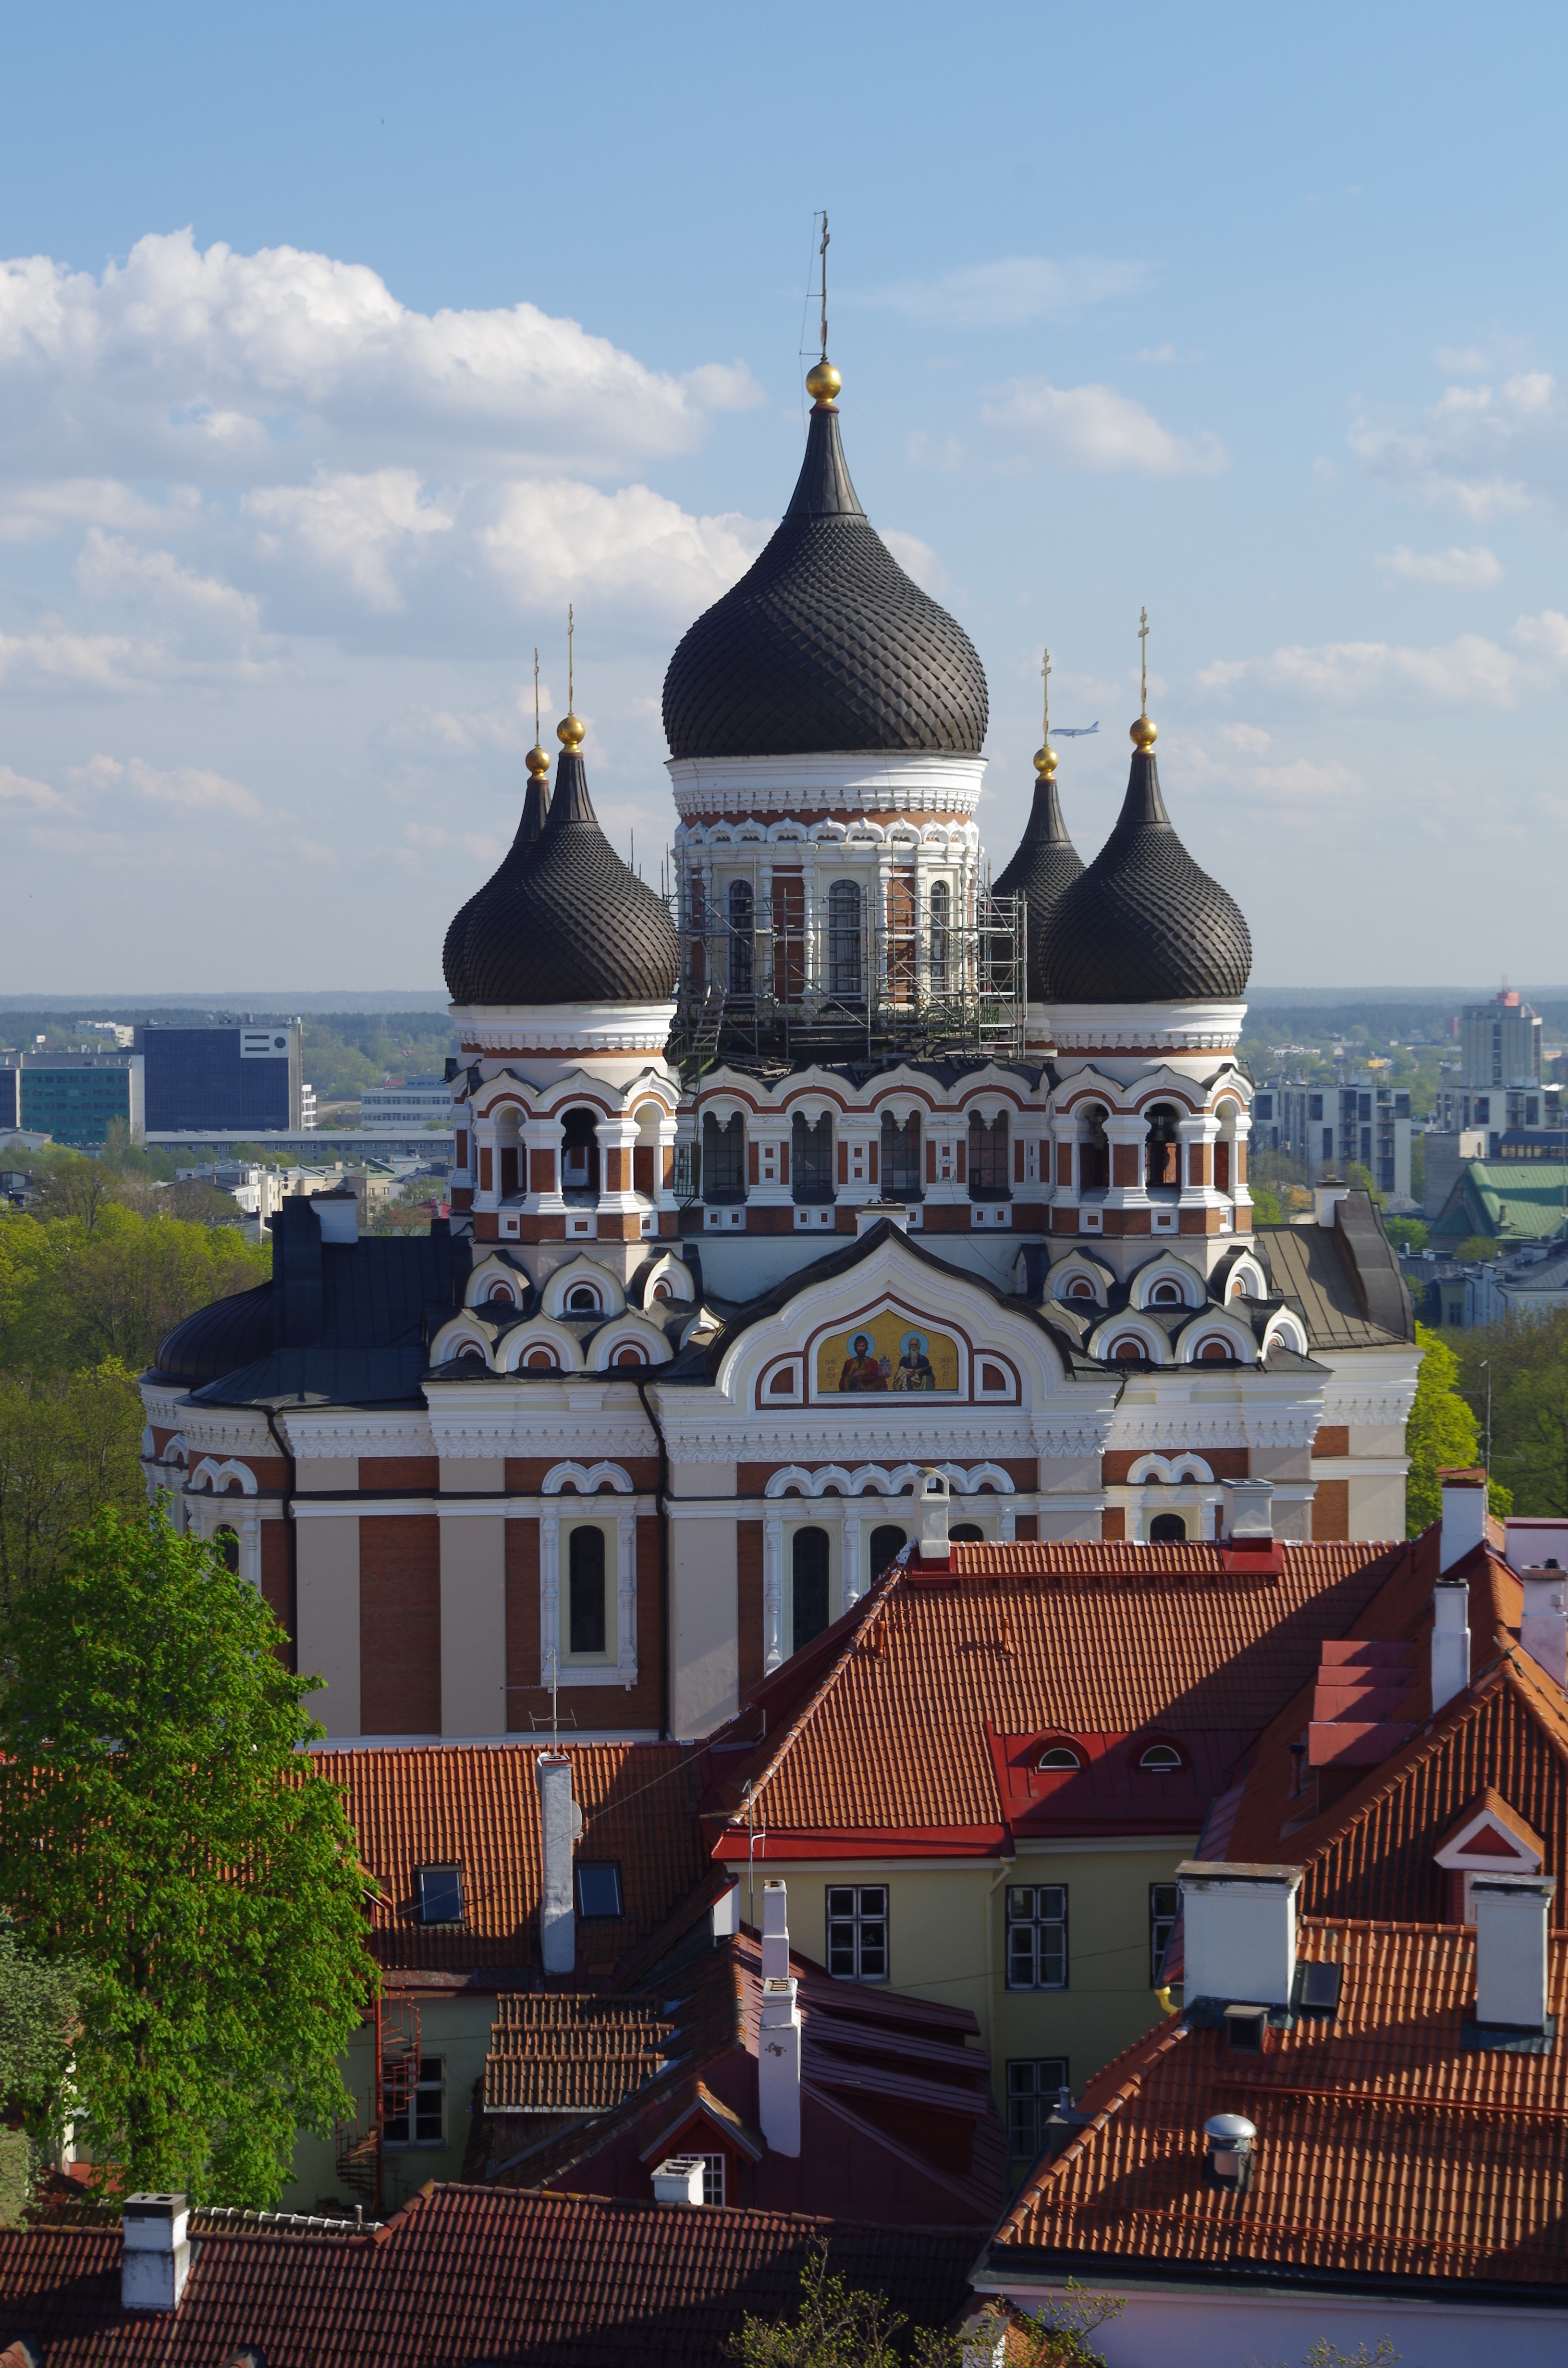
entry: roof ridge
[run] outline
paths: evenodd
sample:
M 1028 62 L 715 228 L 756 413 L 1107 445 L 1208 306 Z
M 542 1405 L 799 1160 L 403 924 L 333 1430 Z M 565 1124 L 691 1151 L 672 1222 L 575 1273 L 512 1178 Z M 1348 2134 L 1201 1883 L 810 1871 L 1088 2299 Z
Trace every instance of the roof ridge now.
M 866 1607 L 862 1617 L 856 1622 L 844 1648 L 787 1729 L 762 1778 L 753 1781 L 748 1807 L 755 1808 L 764 1787 L 773 1780 L 858 1646 L 875 1613 L 884 1612 L 898 1578 L 903 1575 L 901 1565 L 895 1564 L 869 1588 L 855 1608 Z

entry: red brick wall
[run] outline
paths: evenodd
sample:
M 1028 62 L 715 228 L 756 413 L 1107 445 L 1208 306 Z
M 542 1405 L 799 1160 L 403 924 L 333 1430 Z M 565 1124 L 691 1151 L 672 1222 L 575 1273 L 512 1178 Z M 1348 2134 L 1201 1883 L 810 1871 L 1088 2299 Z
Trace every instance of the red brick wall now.
M 1325 1426 L 1319 1429 L 1313 1440 L 1312 1453 L 1318 1457 L 1346 1457 L 1350 1453 L 1348 1426 Z
M 283 1520 L 264 1520 L 260 1525 L 261 1562 L 261 1594 L 274 1616 L 288 1634 L 292 1634 L 289 1560 L 288 1525 Z
M 1107 1507 L 1101 1510 L 1101 1541 L 1120 1542 L 1125 1541 L 1125 1520 L 1124 1509 L 1119 1507 Z
M 1349 1497 L 1349 1481 L 1342 1479 L 1318 1481 L 1312 1506 L 1312 1535 L 1314 1541 L 1347 1541 L 1350 1534 Z
M 437 1493 L 440 1480 L 438 1457 L 361 1457 L 358 1462 L 358 1486 L 361 1490 L 393 1492 L 411 1496 Z
M 361 1731 L 367 1734 L 440 1734 L 441 1724 L 439 1517 L 420 1515 L 360 1519 Z
M 1015 1534 L 1017 1543 L 1038 1542 L 1039 1530 L 1037 1515 L 1020 1515 L 1016 1517 Z
M 764 1523 L 760 1520 L 743 1520 L 737 1523 L 739 1688 L 741 1700 L 764 1676 L 764 1597 L 763 1593 Z

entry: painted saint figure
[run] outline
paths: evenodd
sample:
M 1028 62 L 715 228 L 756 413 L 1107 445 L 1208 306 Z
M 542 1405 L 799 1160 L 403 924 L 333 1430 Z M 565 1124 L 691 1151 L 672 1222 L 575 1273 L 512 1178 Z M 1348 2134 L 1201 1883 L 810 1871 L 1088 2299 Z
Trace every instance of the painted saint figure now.
M 928 1356 L 926 1338 L 917 1332 L 910 1332 L 900 1342 L 901 1357 L 892 1386 L 895 1391 L 935 1391 L 937 1386 L 936 1375 Z
M 842 1366 L 838 1386 L 839 1392 L 867 1392 L 886 1391 L 889 1385 L 889 1370 L 887 1360 L 877 1358 L 871 1338 L 863 1332 L 854 1336 L 849 1344 L 849 1352 Z

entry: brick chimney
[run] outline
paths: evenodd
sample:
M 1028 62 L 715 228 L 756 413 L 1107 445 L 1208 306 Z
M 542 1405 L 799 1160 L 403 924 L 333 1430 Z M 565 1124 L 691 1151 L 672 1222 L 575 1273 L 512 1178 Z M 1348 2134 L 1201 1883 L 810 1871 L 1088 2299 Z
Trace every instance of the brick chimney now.
M 127 2197 L 122 2207 L 123 2247 L 121 2282 L 121 2307 L 128 2311 L 172 2312 L 178 2306 L 190 2271 L 187 2197 L 182 2192 L 139 2192 Z
M 1201 1997 L 1225 2003 L 1243 2002 L 1263 2007 L 1289 2006 L 1296 1965 L 1296 1898 L 1304 1871 L 1297 1865 L 1194 1861 L 1177 1866 L 1184 1934 L 1184 1998 L 1188 2006 Z
M 1568 1689 L 1568 1576 L 1554 1559 L 1542 1566 L 1528 1568 L 1521 1575 L 1524 1602 L 1520 1638 L 1522 1649 L 1558 1687 Z
M 1460 1577 L 1439 1577 L 1434 1588 L 1434 1624 L 1431 1640 L 1431 1679 L 1432 1704 L 1434 1714 L 1470 1685 L 1471 1634 L 1468 1624 L 1469 1586 Z
M 1485 1539 L 1487 1499 L 1485 1474 L 1480 1469 L 1443 1469 L 1438 1474 L 1441 1494 L 1440 1569 L 1445 1573 Z
M 1476 1875 L 1471 1887 L 1475 1908 L 1477 1998 L 1475 2021 L 1481 2033 L 1509 2033 L 1539 2037 L 1548 2032 L 1549 1974 L 1548 1928 L 1556 1879 L 1549 1875 Z
M 540 1751 L 536 1763 L 536 1778 L 540 1791 L 542 1845 L 543 1879 L 540 1913 L 541 1955 L 545 1975 L 571 1975 L 574 1968 L 574 1899 L 572 1766 L 567 1755 Z

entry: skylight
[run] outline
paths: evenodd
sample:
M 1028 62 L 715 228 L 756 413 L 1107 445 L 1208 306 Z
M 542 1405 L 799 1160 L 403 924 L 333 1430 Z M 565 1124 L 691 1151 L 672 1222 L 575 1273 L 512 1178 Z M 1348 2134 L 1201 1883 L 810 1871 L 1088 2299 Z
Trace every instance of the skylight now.
M 576 1869 L 579 1913 L 585 1919 L 619 1918 L 623 1913 L 619 1867 L 614 1862 L 596 1863 L 579 1862 Z
M 460 1870 L 456 1865 L 422 1867 L 417 1872 L 421 1922 L 426 1926 L 460 1924 L 464 1920 Z

